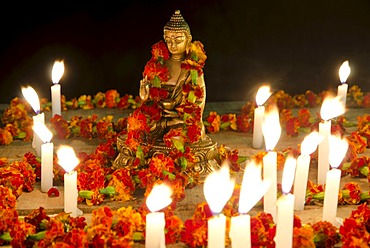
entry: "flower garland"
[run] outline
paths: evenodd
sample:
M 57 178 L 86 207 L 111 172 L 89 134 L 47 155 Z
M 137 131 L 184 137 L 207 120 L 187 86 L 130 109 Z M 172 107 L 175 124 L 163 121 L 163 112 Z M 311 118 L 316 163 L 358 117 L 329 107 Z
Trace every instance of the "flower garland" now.
M 16 208 L 0 208 L 0 245 L 9 244 L 13 247 L 48 247 L 52 245 L 60 247 L 100 247 L 104 245 L 115 247 L 131 247 L 136 243 L 145 243 L 145 228 L 146 216 L 149 212 L 144 203 L 137 210 L 129 206 L 113 210 L 106 206 L 101 207 L 92 211 L 92 220 L 90 224 L 86 223 L 85 217 L 72 217 L 68 214 L 62 212 L 53 217 L 48 216 L 45 210 L 41 207 L 33 211 L 24 218 L 19 218 Z M 344 219 L 343 224 L 338 228 L 326 221 L 319 221 L 315 223 L 302 224 L 301 220 L 298 216 L 294 215 L 293 247 L 334 247 L 340 243 L 344 247 L 366 247 L 370 241 L 370 234 L 368 228 L 370 224 L 370 208 L 365 202 L 351 212 L 350 216 Z M 171 205 L 163 210 L 165 215 L 165 239 L 167 245 L 181 242 L 189 247 L 207 247 L 207 237 L 208 219 L 212 217 L 212 213 L 207 203 L 203 202 L 196 206 L 192 217 L 183 221 L 174 214 L 174 210 Z M 270 214 L 260 212 L 251 217 L 251 239 L 252 247 L 275 247 L 274 239 L 276 232 L 276 226 Z M 238 215 L 237 209 L 239 198 L 240 185 L 236 185 L 232 196 L 224 208 L 223 212 L 227 218 L 225 247 L 231 243 L 228 235 L 231 217 Z

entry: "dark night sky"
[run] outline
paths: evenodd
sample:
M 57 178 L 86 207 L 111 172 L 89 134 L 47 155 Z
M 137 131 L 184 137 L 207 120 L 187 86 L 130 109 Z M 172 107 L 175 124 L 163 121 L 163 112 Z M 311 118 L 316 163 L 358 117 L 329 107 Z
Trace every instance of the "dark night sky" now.
M 259 85 L 264 82 L 269 82 L 274 89 L 282 89 L 291 94 L 304 93 L 308 88 L 317 91 L 333 89 L 339 84 L 338 70 L 343 60 L 349 60 L 352 71 L 348 83 L 358 85 L 365 91 L 370 91 L 370 0 L 311 1 L 266 1 L 232 0 L 215 1 L 205 0 L 168 0 L 166 1 L 121 1 L 117 3 L 90 3 L 90 1 L 77 1 L 69 6 L 61 1 L 60 6 L 37 5 L 34 1 L 23 4 L 17 3 L 1 9 L 0 81 L 1 103 L 7 103 L 16 96 L 21 96 L 20 89 L 22 85 L 31 85 L 36 89 L 40 97 L 50 98 L 51 70 L 55 60 L 64 59 L 66 71 L 61 81 L 62 92 L 69 99 L 84 94 L 93 94 L 110 89 L 117 89 L 122 95 L 126 93 L 137 95 L 139 81 L 146 62 L 150 57 L 150 47 L 162 38 L 164 25 L 168 21 L 175 9 L 179 9 L 190 26 L 194 40 L 203 41 L 208 57 L 204 71 L 207 88 L 207 101 L 240 101 L 252 99 Z

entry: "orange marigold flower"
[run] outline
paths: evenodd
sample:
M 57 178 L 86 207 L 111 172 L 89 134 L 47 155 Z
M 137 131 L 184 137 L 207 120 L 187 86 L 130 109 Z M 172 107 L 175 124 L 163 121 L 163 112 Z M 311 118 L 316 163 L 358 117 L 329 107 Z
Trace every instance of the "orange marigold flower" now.
M 361 189 L 358 183 L 353 182 L 349 182 L 344 185 L 341 191 L 341 196 L 338 201 L 338 204 L 358 204 L 361 200 Z
M 162 178 L 163 178 L 164 174 L 162 174 L 166 171 L 169 172 L 173 172 L 174 170 L 174 162 L 171 158 L 167 156 L 162 153 L 159 154 L 154 156 L 153 156 L 149 164 L 149 168 L 151 173 L 155 176 Z
M 303 226 L 301 227 L 294 227 L 293 234 L 293 247 L 300 248 L 315 248 L 316 246 L 314 242 L 314 234 L 312 228 L 308 226 Z
M 161 58 L 165 60 L 169 59 L 170 55 L 169 51 L 168 50 L 167 46 L 163 40 L 162 40 L 152 45 L 152 49 L 151 54 L 152 52 L 152 58 L 156 60 L 159 60 L 157 59 Z
M 63 119 L 63 117 L 57 114 L 50 119 L 50 122 L 53 128 L 56 132 L 58 137 L 64 139 L 68 138 L 70 135 L 70 131 L 69 126 L 67 121 Z
M 211 111 L 206 119 L 205 124 L 207 131 L 211 133 L 218 133 L 220 129 L 221 118 L 220 117 L 217 113 L 218 112 Z
M 106 91 L 105 96 L 106 106 L 109 108 L 115 108 L 119 99 L 120 95 L 117 90 L 113 89 L 111 89 Z
M 312 228 L 314 233 L 315 239 L 314 238 L 317 247 L 333 247 L 339 242 L 340 238 L 337 232 L 337 228 L 331 223 L 326 221 L 319 221 L 312 225 Z
M 293 116 L 292 111 L 292 109 L 282 109 L 280 112 L 280 119 L 281 123 L 287 123 L 289 119 L 290 120 Z
M 105 93 L 101 92 L 98 92 L 94 97 L 92 100 L 92 101 L 97 108 L 105 108 L 106 104 L 106 97 Z
M 15 195 L 13 194 L 11 189 L 2 185 L 0 185 L 0 209 L 2 208 L 6 209 L 11 208 L 15 208 L 16 206 L 16 201 L 17 199 Z
M 286 132 L 287 136 L 291 137 L 295 137 L 298 136 L 299 132 L 299 119 L 297 117 L 293 117 L 289 119 L 286 124 Z

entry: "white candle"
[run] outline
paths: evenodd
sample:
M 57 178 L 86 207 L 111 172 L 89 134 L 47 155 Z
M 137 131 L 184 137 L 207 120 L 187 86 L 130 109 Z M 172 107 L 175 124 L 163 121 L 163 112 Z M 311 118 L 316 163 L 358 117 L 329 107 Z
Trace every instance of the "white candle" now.
M 327 120 L 320 123 L 319 124 L 319 133 L 323 138 L 322 142 L 319 144 L 318 153 L 318 183 L 321 184 L 325 184 L 326 178 L 326 173 L 328 172 L 329 168 L 329 137 L 331 133 L 331 120 Z
M 266 180 L 270 181 L 271 183 L 267 191 L 264 196 L 263 200 L 263 204 L 264 212 L 269 213 L 271 214 L 274 220 L 276 220 L 276 212 L 277 190 L 277 153 L 273 151 L 269 151 L 263 158 L 263 178 Z
M 59 84 L 55 84 L 51 86 L 52 104 L 52 116 L 55 116 L 55 114 L 61 115 L 61 85 Z
M 57 152 L 58 159 L 58 163 L 63 167 L 66 172 L 64 175 L 64 212 L 69 213 L 73 218 L 83 213 L 77 207 L 78 192 L 77 185 L 77 172 L 72 170 L 77 166 L 79 162 L 72 147 L 66 146 L 61 146 Z
M 281 129 L 279 117 L 279 111 L 276 105 L 272 105 L 269 112 L 265 114 L 264 121 L 262 125 L 262 130 L 264 137 L 266 149 L 268 152 L 263 158 L 263 178 L 271 183 L 263 199 L 264 212 L 270 213 L 275 221 L 276 215 L 277 186 L 277 153 L 273 151 L 280 137 L 281 133 Z
M 171 196 L 172 192 L 171 188 L 166 185 L 167 184 L 161 183 L 163 184 L 156 184 L 148 196 L 146 200 L 146 204 L 151 212 L 146 215 L 146 221 L 145 244 L 145 248 L 165 248 L 165 216 L 163 212 L 156 212 L 167 206 L 172 202 Z
M 310 161 L 310 156 L 306 154 L 301 154 L 297 159 L 297 167 L 295 176 L 294 187 L 294 192 L 295 200 L 294 209 L 297 210 L 304 210 L 306 191 L 308 178 Z
M 256 164 L 252 159 L 246 166 L 244 171 L 242 183 L 240 191 L 239 205 L 238 210 L 241 215 L 231 217 L 230 231 L 229 234 L 231 240 L 231 244 L 233 248 L 239 248 L 251 247 L 251 234 L 250 217 L 248 213 L 253 207 L 263 196 L 269 188 L 270 184 L 269 180 L 262 180 L 261 176 L 261 172 L 262 166 Z
M 323 220 L 326 221 L 330 222 L 335 225 L 336 223 L 337 206 L 338 202 L 338 196 L 340 184 L 341 171 L 342 170 L 334 168 L 327 172 L 326 181 L 323 212 Z
M 72 171 L 64 174 L 64 212 L 69 213 L 73 217 L 77 217 L 78 213 L 77 202 L 78 195 L 77 182 L 77 173 L 76 171 Z
M 253 148 L 257 149 L 261 149 L 263 145 L 262 123 L 263 121 L 265 111 L 265 107 L 263 106 L 258 106 L 254 111 L 254 119 L 253 138 Z
M 341 83 L 338 87 L 337 95 L 342 103 L 343 106 L 346 107 L 346 101 L 348 88 L 348 84 L 346 82 L 351 70 L 350 71 L 349 63 L 348 61 L 344 61 L 339 70 L 339 76 Z
M 331 134 L 331 123 L 330 119 L 338 116 L 344 113 L 345 111 L 344 107 L 342 103 L 338 97 L 327 96 L 323 101 L 320 111 L 321 118 L 323 119 L 323 122 L 319 123 L 319 134 L 323 139 L 319 145 L 318 154 L 318 184 L 325 184 L 326 174 L 329 169 L 329 151 L 330 153 L 329 144 L 329 137 Z
M 277 206 L 278 211 L 277 218 L 276 236 L 275 240 L 276 244 L 276 248 L 283 248 L 292 247 L 293 237 L 294 212 L 294 198 L 295 198 L 293 194 L 289 193 L 290 194 L 284 194 L 278 199 Z
M 219 215 L 215 215 L 208 219 L 208 247 L 211 248 L 224 248 L 225 246 L 225 241 L 226 223 L 226 219 L 225 215 L 221 214 L 217 214 Z
M 295 198 L 293 194 L 289 193 L 294 180 L 294 176 L 296 167 L 296 160 L 294 157 L 288 156 L 285 163 L 284 168 L 282 179 L 282 196 L 278 199 L 277 206 L 278 211 L 277 216 L 277 223 L 275 241 L 277 248 L 281 248 L 292 247 L 293 239 L 294 210 L 294 206 Z
M 264 118 L 265 108 L 266 107 L 262 106 L 271 95 L 270 88 L 269 86 L 261 86 L 257 92 L 256 96 L 256 100 L 257 108 L 255 108 L 254 113 L 254 117 L 253 138 L 253 142 L 252 147 L 256 149 L 261 149 L 263 145 L 263 140 L 262 125 Z
M 324 201 L 323 214 L 323 220 L 326 221 L 331 222 L 333 225 L 338 226 L 338 222 L 336 220 L 337 209 L 339 189 L 340 189 L 341 170 L 337 168 L 340 164 L 344 157 L 347 151 L 348 147 L 348 143 L 345 138 L 343 140 L 339 135 L 337 136 L 331 135 L 329 138 L 330 151 L 329 156 L 329 161 L 332 168 L 331 170 L 327 172 Z
M 41 145 L 41 191 L 44 192 L 48 192 L 49 189 L 53 187 L 53 153 L 54 147 L 53 143 L 46 143 Z
M 34 132 L 32 143 L 32 147 L 36 150 L 36 154 L 39 158 L 41 155 L 41 146 L 43 142 L 42 141 L 40 137 Z M 33 117 L 33 123 L 35 124 L 37 123 L 41 124 L 45 124 L 45 117 L 44 113 L 40 113 L 34 116 Z
M 320 136 L 319 133 L 314 131 L 305 137 L 301 144 L 301 155 L 298 156 L 297 163 L 296 173 L 295 174 L 294 187 L 295 205 L 294 210 L 304 210 L 306 192 L 308 176 L 309 172 L 310 162 L 310 154 L 314 152 L 317 148 L 318 144 L 322 141 L 323 137 Z
M 50 142 L 53 136 L 51 132 L 44 123 L 35 122 L 32 127 L 36 135 L 44 144 L 41 145 L 41 191 L 44 192 L 48 192 L 48 191 L 53 185 L 53 151 L 54 147 L 52 142 L 51 144 Z
M 251 246 L 251 238 L 250 215 L 248 214 L 242 214 L 240 215 L 231 217 L 231 219 L 230 234 L 229 234 L 231 241 L 231 247 L 234 248 L 250 248 Z
M 54 85 L 52 86 L 51 87 L 52 109 L 52 117 L 56 114 L 61 115 L 61 86 L 59 82 L 64 73 L 64 62 L 62 61 L 55 61 L 53 66 L 52 73 L 52 80 Z
M 150 248 L 164 248 L 165 246 L 165 232 L 164 234 L 165 226 L 165 217 L 163 212 L 151 212 L 153 213 L 148 213 L 146 216 L 146 224 L 145 243 L 145 247 Z
M 337 94 L 340 99 L 342 102 L 343 106 L 346 106 L 346 101 L 348 88 L 348 84 L 346 83 L 342 83 L 342 84 L 338 86 Z

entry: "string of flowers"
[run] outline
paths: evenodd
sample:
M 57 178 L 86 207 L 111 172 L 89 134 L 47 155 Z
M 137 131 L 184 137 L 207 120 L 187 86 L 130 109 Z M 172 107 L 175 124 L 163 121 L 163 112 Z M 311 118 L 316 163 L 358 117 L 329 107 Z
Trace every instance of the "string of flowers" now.
M 330 92 L 324 91 L 318 94 L 309 90 L 302 94 L 292 96 L 279 89 L 265 104 L 267 106 L 272 103 L 276 103 L 281 113 L 281 118 L 288 136 L 296 136 L 301 132 L 306 132 L 317 119 L 312 117 L 307 108 L 320 106 L 322 99 Z M 10 101 L 10 105 L 5 110 L 1 118 L 2 125 L 0 128 L 0 145 L 6 145 L 10 144 L 15 140 L 31 141 L 33 134 L 32 128 L 33 122 L 31 117 L 33 111 L 28 102 L 21 98 L 16 97 Z M 139 97 L 126 94 L 121 97 L 117 90 L 112 89 L 105 92 L 99 92 L 93 96 L 85 95 L 66 101 L 64 94 L 62 97 L 62 107 L 63 111 L 76 109 L 113 108 L 124 110 L 133 109 L 140 107 L 141 101 Z M 248 101 L 242 107 L 240 113 L 231 113 L 219 115 L 214 111 L 203 117 L 207 133 L 216 133 L 222 130 L 232 130 L 240 132 L 253 132 L 253 116 L 256 105 L 253 101 Z M 56 117 L 54 121 L 56 126 L 54 132 L 61 138 L 67 138 L 72 137 L 77 134 L 77 124 L 95 125 L 97 121 L 96 116 L 78 123 L 77 119 L 82 117 L 76 117 L 69 120 L 60 119 L 60 117 Z M 364 93 L 356 84 L 349 88 L 347 99 L 347 106 L 369 108 L 370 106 L 370 92 Z M 114 127 L 114 131 L 118 132 L 126 128 L 127 119 L 123 118 L 114 123 L 109 123 L 111 117 L 106 116 L 104 122 Z M 81 129 L 87 132 L 81 136 L 92 139 L 97 137 L 104 138 L 104 135 L 97 135 L 98 130 L 95 127 L 90 130 L 86 129 Z M 41 98 L 42 107 L 41 111 L 50 111 L 51 103 L 45 98 Z M 297 116 L 292 115 L 292 108 L 300 108 Z M 342 120 L 343 125 L 351 126 L 355 124 Z
M 131 247 L 136 243 L 145 243 L 145 229 L 146 215 L 150 212 L 143 203 L 136 210 L 130 206 L 113 210 L 106 206 L 93 210 L 91 223 L 87 223 L 85 217 L 72 217 L 63 211 L 55 216 L 49 216 L 43 207 L 36 209 L 22 219 L 14 208 L 1 205 L 0 210 L 0 246 L 9 244 L 13 247 L 50 247 L 51 245 L 61 247 L 99 247 L 103 246 L 116 247 Z M 333 247 L 340 244 L 346 247 L 366 247 L 370 241 L 370 234 L 368 228 L 370 221 L 370 207 L 364 203 L 355 208 L 338 229 L 329 222 L 323 221 L 302 224 L 301 219 L 296 215 L 294 216 L 293 247 Z M 165 235 L 166 245 L 177 243 L 182 243 L 190 247 L 207 247 L 207 221 L 213 215 L 206 202 L 197 204 L 192 217 L 183 221 L 174 212 L 174 203 L 163 210 L 165 217 Z M 276 232 L 276 226 L 271 215 L 263 212 L 258 212 L 255 216 L 251 216 L 251 239 L 252 247 L 275 247 L 274 239 Z M 223 213 L 227 217 L 225 247 L 231 244 L 228 236 L 231 217 L 238 215 L 237 210 L 238 206 L 240 185 L 237 184 L 232 196 L 224 208 Z

